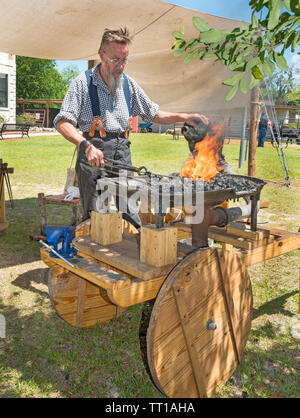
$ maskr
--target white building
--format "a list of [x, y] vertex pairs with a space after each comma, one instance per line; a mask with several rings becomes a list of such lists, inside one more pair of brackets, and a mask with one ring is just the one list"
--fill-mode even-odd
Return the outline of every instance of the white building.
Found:
[[0, 52], [0, 116], [4, 117], [6, 122], [15, 123], [16, 111], [16, 66], [15, 55]]

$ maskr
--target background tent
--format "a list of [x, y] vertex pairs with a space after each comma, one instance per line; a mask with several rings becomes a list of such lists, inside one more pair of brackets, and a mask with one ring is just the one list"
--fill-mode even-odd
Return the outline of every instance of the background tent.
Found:
[[99, 58], [97, 53], [104, 28], [116, 28], [126, 25], [135, 36], [134, 41], [130, 49], [131, 62], [126, 69], [127, 73], [136, 79], [149, 96], [160, 105], [162, 109], [171, 111], [202, 112], [216, 116], [236, 108], [241, 108], [249, 103], [249, 95], [239, 94], [229, 104], [224, 100], [229, 88], [220, 83], [232, 74], [221, 64], [210, 61], [202, 61], [195, 59], [187, 65], [183, 65], [183, 57], [174, 58], [171, 48], [174, 41], [171, 33], [184, 25], [186, 36], [191, 37], [197, 34], [192, 23], [192, 16], [200, 16], [213, 27], [230, 30], [239, 25], [238, 21], [218, 17], [194, 11], [159, 0], [120, 0], [116, 1], [106, 0], [29, 0], [25, 2], [21, 0], [0, 0], [1, 15], [0, 19], [1, 25], [0, 51], [26, 56], [59, 60], [95, 60]]

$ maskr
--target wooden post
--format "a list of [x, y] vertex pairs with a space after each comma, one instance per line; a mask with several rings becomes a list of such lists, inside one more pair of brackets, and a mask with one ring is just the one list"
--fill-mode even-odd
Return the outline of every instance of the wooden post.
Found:
[[0, 201], [0, 236], [5, 234], [8, 224], [6, 220], [5, 202], [4, 181], [4, 177], [2, 174], [0, 177], [0, 188], [1, 192]]
[[140, 261], [151, 265], [159, 267], [170, 264], [176, 263], [177, 259], [177, 228], [171, 227], [158, 228], [154, 225], [149, 225], [141, 228], [140, 251]]
[[88, 60], [88, 69], [90, 69], [94, 67], [96, 61], [94, 60]]
[[250, 119], [250, 132], [249, 147], [248, 170], [248, 176], [255, 176], [256, 168], [256, 157], [257, 135], [258, 122], [259, 110], [259, 96], [260, 90], [258, 85], [257, 87], [253, 88], [251, 92], [251, 96]]
[[112, 213], [100, 213], [92, 211], [91, 214], [91, 240], [101, 245], [107, 245], [120, 242], [122, 241], [122, 213], [118, 212]]
[[46, 127], [49, 128], [49, 103], [46, 103]]
[[[0, 198], [0, 236], [5, 235], [8, 224], [6, 217], [5, 198], [5, 182], [4, 173], [0, 173], [0, 189], [1, 193]], [[12, 173], [14, 172], [13, 168], [10, 167], [6, 169], [7, 175], [8, 173]], [[1, 169], [2, 159], [0, 165], [0, 171]]]

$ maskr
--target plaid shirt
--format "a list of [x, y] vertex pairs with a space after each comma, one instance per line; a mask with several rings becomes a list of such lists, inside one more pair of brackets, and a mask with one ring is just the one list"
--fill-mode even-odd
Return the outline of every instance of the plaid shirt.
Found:
[[[59, 113], [54, 120], [54, 127], [62, 117], [68, 120], [75, 126], [78, 126], [82, 132], [89, 132], [93, 117], [90, 99], [88, 89], [86, 76], [83, 72], [72, 82], [66, 94]], [[117, 88], [115, 95], [111, 94], [104, 83], [97, 75], [96, 69], [100, 63], [92, 69], [92, 82], [97, 88], [100, 106], [100, 112], [103, 125], [106, 132], [114, 132], [120, 134], [126, 130], [128, 126], [129, 114], [124, 92], [122, 87]], [[146, 123], [151, 123], [158, 111], [159, 106], [150, 100], [143, 90], [139, 86], [131, 77], [127, 76], [128, 80], [131, 97], [131, 109], [132, 117], [140, 115]]]

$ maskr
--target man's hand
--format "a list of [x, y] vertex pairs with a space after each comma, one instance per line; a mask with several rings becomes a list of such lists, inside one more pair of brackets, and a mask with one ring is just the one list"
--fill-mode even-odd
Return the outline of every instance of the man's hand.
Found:
[[209, 119], [205, 116], [201, 114], [189, 114], [187, 120], [186, 118], [185, 123], [196, 128], [198, 127], [197, 119], [198, 121], [199, 119], [206, 125], [210, 124], [209, 123]]
[[85, 153], [88, 161], [91, 166], [102, 167], [104, 167], [104, 159], [103, 152], [91, 144], [86, 150]]

